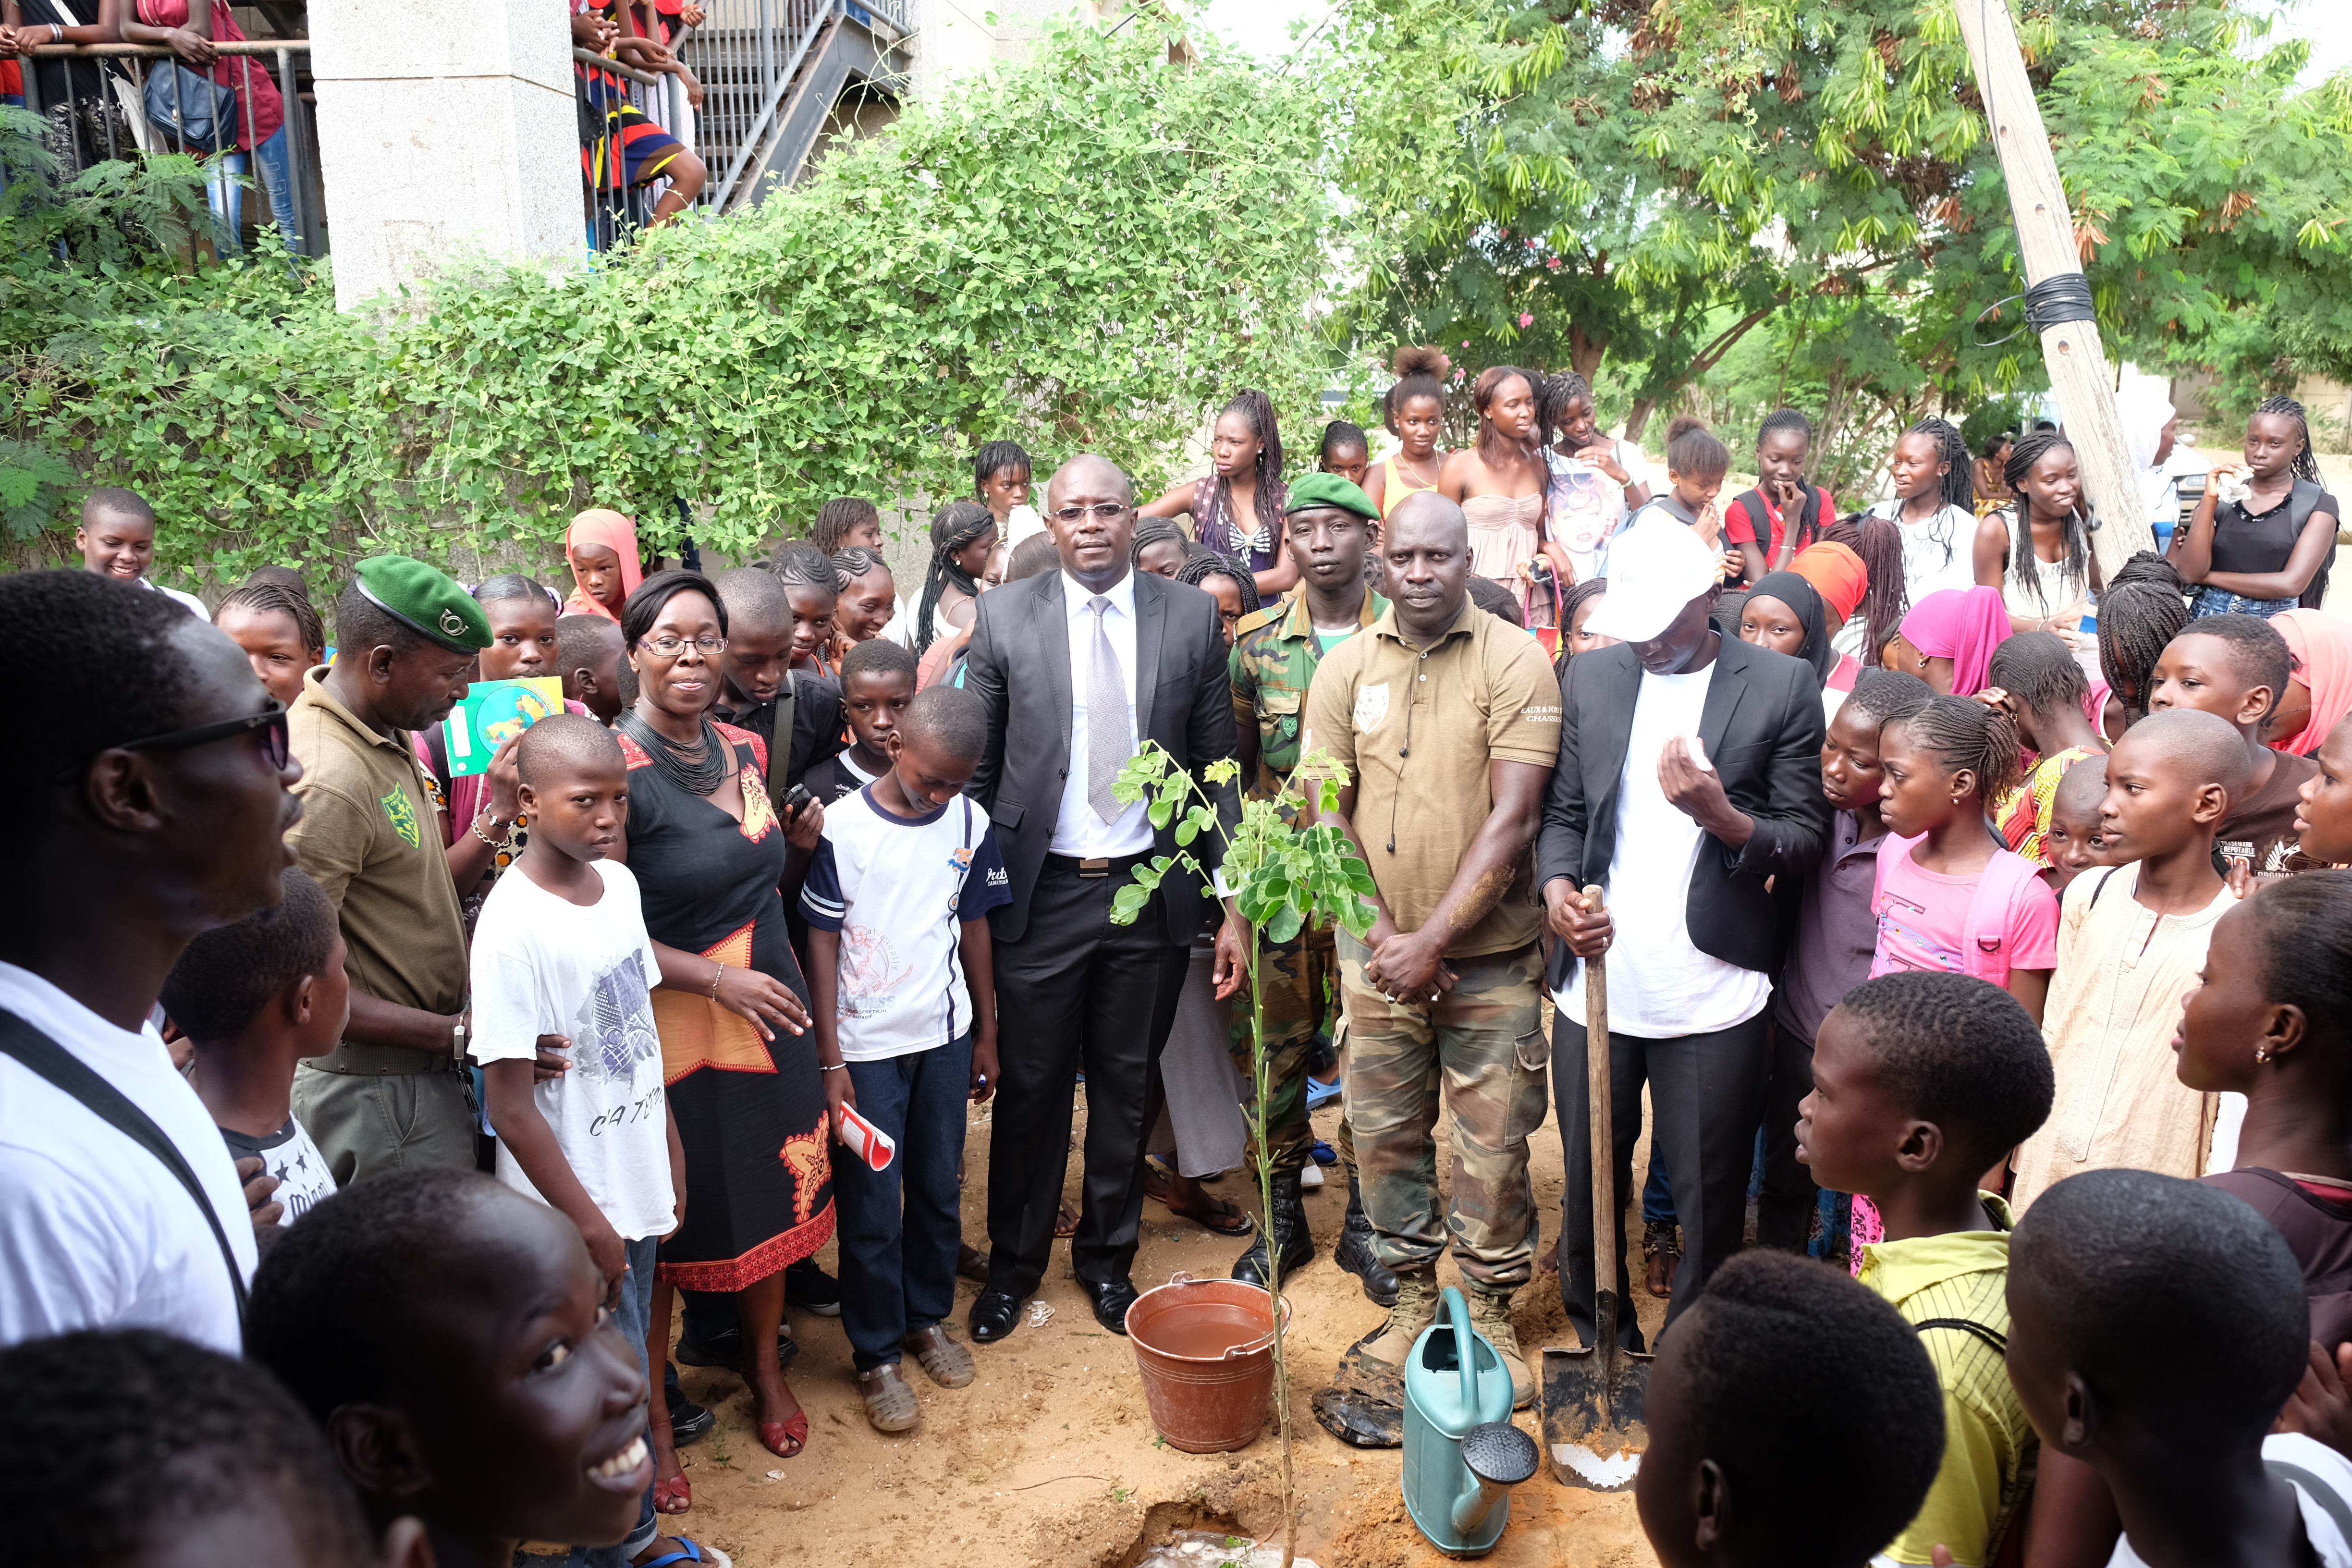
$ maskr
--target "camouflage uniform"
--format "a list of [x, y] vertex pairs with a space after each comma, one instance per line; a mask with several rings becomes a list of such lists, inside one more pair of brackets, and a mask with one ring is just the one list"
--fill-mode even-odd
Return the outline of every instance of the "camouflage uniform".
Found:
[[[1337, 1012], [1333, 938], [1328, 927], [1312, 927], [1286, 944], [1261, 941], [1259, 958], [1268, 1063], [1268, 1146], [1275, 1173], [1302, 1170], [1308, 1162], [1314, 1138], [1307, 1109], [1307, 1066], [1318, 1024]], [[1301, 721], [1306, 694], [1323, 651], [1301, 588], [1239, 622], [1229, 662], [1236, 725], [1254, 725], [1259, 739], [1259, 771], [1249, 785], [1252, 798], [1272, 798], [1288, 779], [1298, 761]], [[1247, 1006], [1236, 1005], [1230, 1047], [1245, 1088], [1255, 1092]], [[1370, 626], [1387, 608], [1387, 600], [1368, 589], [1358, 626]], [[1338, 1142], [1343, 1163], [1351, 1175], [1355, 1168], [1350, 1128], [1343, 1115]], [[1257, 1168], [1255, 1139], [1246, 1142], [1251, 1170]]]
[[[1390, 1001], [1363, 977], [1370, 950], [1342, 931], [1337, 941], [1342, 994], [1349, 1021], [1349, 1115], [1360, 1131], [1361, 1181], [1379, 1258], [1397, 1271], [1433, 1268], [1451, 1232], [1454, 1261], [1473, 1286], [1498, 1292], [1529, 1279], [1537, 1226], [1528, 1170], [1528, 1139], [1546, 1120], [1549, 1042], [1540, 1022], [1541, 949], [1533, 943], [1511, 952], [1445, 959], [1458, 983], [1434, 1005]], [[1441, 1085], [1451, 1113], [1451, 1208], [1440, 1215], [1433, 1139]]]

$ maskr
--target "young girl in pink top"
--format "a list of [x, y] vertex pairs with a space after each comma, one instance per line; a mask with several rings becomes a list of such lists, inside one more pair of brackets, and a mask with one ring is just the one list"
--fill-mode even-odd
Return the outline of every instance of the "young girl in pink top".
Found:
[[2039, 1024], [2056, 956], [2059, 904], [2031, 862], [2009, 850], [1987, 823], [1987, 805], [2017, 784], [2020, 773], [2019, 736], [2005, 712], [1966, 699], [1939, 695], [1916, 715], [1887, 725], [1879, 744], [1884, 773], [1881, 816], [1889, 832], [1880, 846], [1873, 903], [1879, 935], [1871, 975], [1918, 969], [1974, 974], [2011, 992]]

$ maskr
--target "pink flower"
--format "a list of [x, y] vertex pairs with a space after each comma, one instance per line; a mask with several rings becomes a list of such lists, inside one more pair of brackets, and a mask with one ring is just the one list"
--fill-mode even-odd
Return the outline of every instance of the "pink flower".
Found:
[[1472, 345], [1469, 340], [1464, 340], [1462, 346], [1466, 349]]
[[1535, 317], [1530, 313], [1523, 312], [1518, 318], [1518, 327], [1523, 330], [1531, 327]]
[[1558, 270], [1562, 265], [1560, 258], [1553, 257], [1547, 259], [1546, 264], [1548, 269]]

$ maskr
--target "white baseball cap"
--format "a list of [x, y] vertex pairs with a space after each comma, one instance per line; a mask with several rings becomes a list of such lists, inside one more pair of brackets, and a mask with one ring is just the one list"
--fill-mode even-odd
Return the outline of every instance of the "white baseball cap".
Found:
[[1648, 642], [1661, 635], [1687, 604], [1717, 584], [1720, 561], [1687, 526], [1658, 515], [1637, 524], [1611, 542], [1605, 560], [1608, 592], [1585, 623], [1588, 635], [1611, 637], [1626, 643]]

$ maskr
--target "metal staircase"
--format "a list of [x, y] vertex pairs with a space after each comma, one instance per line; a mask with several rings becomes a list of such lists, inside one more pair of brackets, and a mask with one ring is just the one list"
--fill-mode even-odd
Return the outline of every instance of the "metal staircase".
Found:
[[904, 46], [908, 35], [902, 0], [708, 0], [709, 20], [685, 41], [679, 57], [702, 82], [707, 96], [697, 124], [699, 152], [712, 176], [704, 201], [713, 211], [727, 212], [760, 202], [770, 190], [799, 179], [844, 92], [859, 84], [893, 100], [901, 92], [909, 64]]

